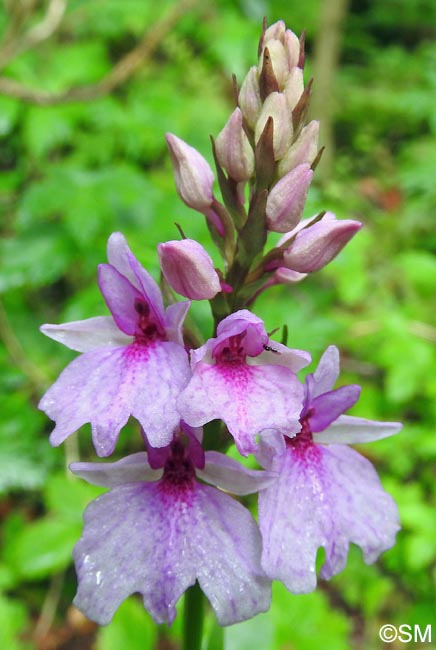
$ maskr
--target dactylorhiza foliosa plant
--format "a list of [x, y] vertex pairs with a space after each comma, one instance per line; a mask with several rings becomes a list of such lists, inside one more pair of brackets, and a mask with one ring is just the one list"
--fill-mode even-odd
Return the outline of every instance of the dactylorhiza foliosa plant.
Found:
[[[201, 154], [174, 134], [166, 135], [179, 196], [189, 207], [205, 216], [212, 241], [224, 260], [220, 270], [200, 243], [185, 236], [157, 245], [164, 284], [187, 299], [165, 305], [160, 287], [133, 255], [121, 232], [108, 237], [107, 262], [98, 267], [98, 284], [111, 315], [41, 328], [44, 334], [82, 354], [70, 363], [40, 401], [40, 407], [56, 424], [50, 439], [55, 447], [89, 421], [95, 450], [101, 458], [113, 454], [120, 431], [131, 415], [140, 423], [144, 450], [112, 463], [75, 462], [69, 467], [76, 476], [109, 489], [85, 509], [83, 534], [73, 550], [79, 585], [74, 603], [86, 616], [102, 625], [109, 623], [122, 601], [137, 591], [156, 623], [171, 623], [176, 616], [176, 604], [184, 593], [204, 592], [222, 627], [243, 621], [270, 609], [272, 580], [279, 580], [294, 594], [308, 593], [316, 588], [316, 555], [321, 546], [326, 556], [319, 575], [327, 580], [345, 568], [350, 541], [360, 546], [368, 564], [393, 545], [399, 524], [396, 505], [382, 487], [371, 462], [347, 445], [377, 440], [399, 432], [400, 423], [373, 421], [343, 414], [359, 400], [359, 385], [335, 386], [339, 373], [339, 351], [331, 344], [303, 383], [297, 373], [312, 362], [309, 352], [288, 347], [285, 341], [271, 340], [260, 317], [251, 310], [257, 296], [274, 285], [298, 283], [330, 262], [362, 226], [355, 220], [339, 220], [329, 211], [301, 221], [306, 197], [318, 158], [318, 122], [306, 120], [311, 85], [303, 82], [304, 43], [280, 21], [262, 30], [258, 64], [249, 70], [240, 88], [235, 85], [238, 104], [212, 145], [222, 202], [214, 194], [215, 175]], [[209, 300], [214, 322], [212, 337], [203, 343], [182, 324], [193, 300]], [[241, 456], [255, 455], [260, 470], [249, 469], [225, 452], [234, 443]], [[258, 493], [258, 521], [236, 497]], [[283, 234], [275, 247], [267, 247], [268, 232]], [[185, 615], [200, 618], [200, 608], [189, 608], [189, 597], [185, 602]]]

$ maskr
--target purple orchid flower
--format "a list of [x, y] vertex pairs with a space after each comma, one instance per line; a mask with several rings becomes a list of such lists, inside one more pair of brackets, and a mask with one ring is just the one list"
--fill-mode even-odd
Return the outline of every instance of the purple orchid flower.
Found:
[[216, 338], [209, 339], [203, 346], [191, 352], [192, 379], [177, 401], [181, 417], [192, 426], [200, 426], [214, 419], [223, 419], [233, 437], [241, 454], [247, 455], [257, 449], [256, 435], [265, 429], [274, 428], [283, 433], [296, 433], [299, 429], [299, 418], [303, 396], [303, 389], [295, 373], [310, 362], [310, 355], [304, 351], [292, 350], [281, 344], [270, 341], [262, 320], [247, 310], [240, 310], [224, 319], [218, 326]]
[[197, 581], [212, 605], [220, 625], [229, 625], [249, 618], [270, 608], [271, 583], [260, 566], [261, 537], [256, 523], [249, 511], [229, 495], [216, 488], [200, 483], [197, 477], [236, 494], [248, 494], [268, 485], [273, 477], [267, 472], [248, 470], [236, 461], [217, 452], [204, 452], [192, 429], [182, 423], [169, 446], [161, 449], [148, 448], [148, 455], [139, 452], [114, 463], [73, 463], [70, 470], [91, 483], [112, 488], [109, 492], [96, 499], [85, 511], [83, 535], [74, 550], [79, 587], [74, 603], [86, 616], [102, 625], [107, 624], [122, 601], [134, 592], [140, 592], [146, 608], [157, 623], [172, 623], [176, 614], [175, 605], [185, 590]]
[[329, 579], [345, 567], [350, 541], [362, 548], [366, 563], [373, 563], [381, 553], [393, 546], [399, 523], [397, 508], [392, 498], [383, 489], [376, 472], [368, 460], [346, 445], [380, 439], [397, 433], [403, 425], [393, 422], [379, 422], [341, 414], [358, 400], [361, 388], [355, 384], [332, 390], [339, 373], [339, 353], [336, 347], [330, 346], [323, 355], [316, 371], [306, 377], [304, 406], [301, 415], [301, 429], [297, 436], [290, 438], [272, 434], [261, 441], [259, 459], [265, 467], [278, 473], [278, 480], [259, 494], [259, 523], [263, 539], [262, 565], [270, 578], [281, 580], [292, 593], [308, 593], [316, 588], [316, 558], [318, 547], [324, 547], [326, 559], [319, 575], [324, 579]]
[[176, 410], [176, 399], [191, 377], [187, 354], [183, 346], [181, 327], [190, 302], [172, 304], [165, 312], [160, 290], [150, 275], [145, 271], [131, 252], [122, 233], [113, 233], [108, 242], [108, 264], [100, 264], [98, 278], [100, 289], [112, 315], [57, 325], [46, 324], [40, 328], [44, 334], [83, 354], [71, 362], [41, 399], [38, 407], [57, 423], [49, 439], [55, 447], [84, 424], [90, 421], [95, 449], [100, 456], [111, 455], [120, 431], [131, 415], [138, 419], [152, 444], [157, 447], [168, 445], [180, 418]]

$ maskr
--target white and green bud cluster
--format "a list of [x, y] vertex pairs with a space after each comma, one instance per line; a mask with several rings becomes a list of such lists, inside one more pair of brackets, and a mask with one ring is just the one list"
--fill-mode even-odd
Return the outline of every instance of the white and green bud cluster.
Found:
[[300, 164], [306, 163], [312, 166], [318, 155], [319, 122], [315, 121], [305, 124], [310, 92], [310, 83], [305, 88], [303, 75], [304, 59], [304, 38], [299, 39], [291, 30], [287, 29], [283, 21], [279, 21], [265, 30], [260, 41], [258, 65], [251, 68], [245, 78], [239, 92], [238, 101], [247, 131], [251, 130], [254, 134], [254, 145], [258, 144], [269, 118], [273, 120], [273, 143], [274, 159], [278, 163], [275, 172], [276, 177], [280, 178]]

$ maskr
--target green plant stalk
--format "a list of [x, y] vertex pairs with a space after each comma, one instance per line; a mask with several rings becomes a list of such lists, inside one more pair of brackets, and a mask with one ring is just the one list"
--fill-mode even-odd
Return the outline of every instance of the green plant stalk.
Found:
[[204, 596], [197, 582], [186, 591], [184, 598], [183, 642], [182, 643], [182, 650], [201, 650], [203, 633], [204, 611]]

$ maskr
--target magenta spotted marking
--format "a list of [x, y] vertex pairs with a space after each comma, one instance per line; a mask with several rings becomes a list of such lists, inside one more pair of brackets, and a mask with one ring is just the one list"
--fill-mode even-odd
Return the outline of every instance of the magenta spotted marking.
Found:
[[145, 362], [149, 359], [152, 349], [156, 347], [157, 342], [152, 341], [147, 344], [134, 340], [136, 341], [125, 347], [124, 354], [125, 359], [128, 363], [133, 362]]
[[293, 455], [294, 460], [307, 466], [317, 466], [319, 463], [319, 459], [321, 451], [314, 442], [310, 426], [310, 421], [309, 417], [305, 417], [300, 420], [301, 424], [301, 431], [294, 437], [290, 438], [285, 435], [285, 442], [286, 446]]
[[149, 306], [145, 299], [136, 298], [134, 302], [134, 308], [138, 315], [137, 326], [135, 333], [135, 341], [140, 344], [146, 345], [155, 340], [167, 340], [165, 333], [161, 331], [162, 329], [155, 321], [153, 317]]
[[242, 342], [248, 332], [245, 330], [239, 334], [231, 336], [213, 348], [212, 356], [217, 359], [217, 363], [224, 364], [237, 365], [245, 363], [247, 352]]
[[249, 390], [255, 369], [243, 363], [219, 363], [215, 368], [216, 372], [218, 372], [229, 385], [230, 383], [236, 392]]
[[151, 452], [151, 456], [156, 458], [157, 464], [162, 464], [163, 468], [163, 475], [158, 485], [159, 492], [165, 499], [186, 501], [191, 499], [195, 490], [196, 482], [196, 466], [204, 467], [204, 453], [199, 442], [197, 440], [191, 429], [182, 423], [180, 432], [176, 435], [169, 446], [167, 456], [162, 458], [161, 462], [157, 461], [157, 457], [153, 449]]

